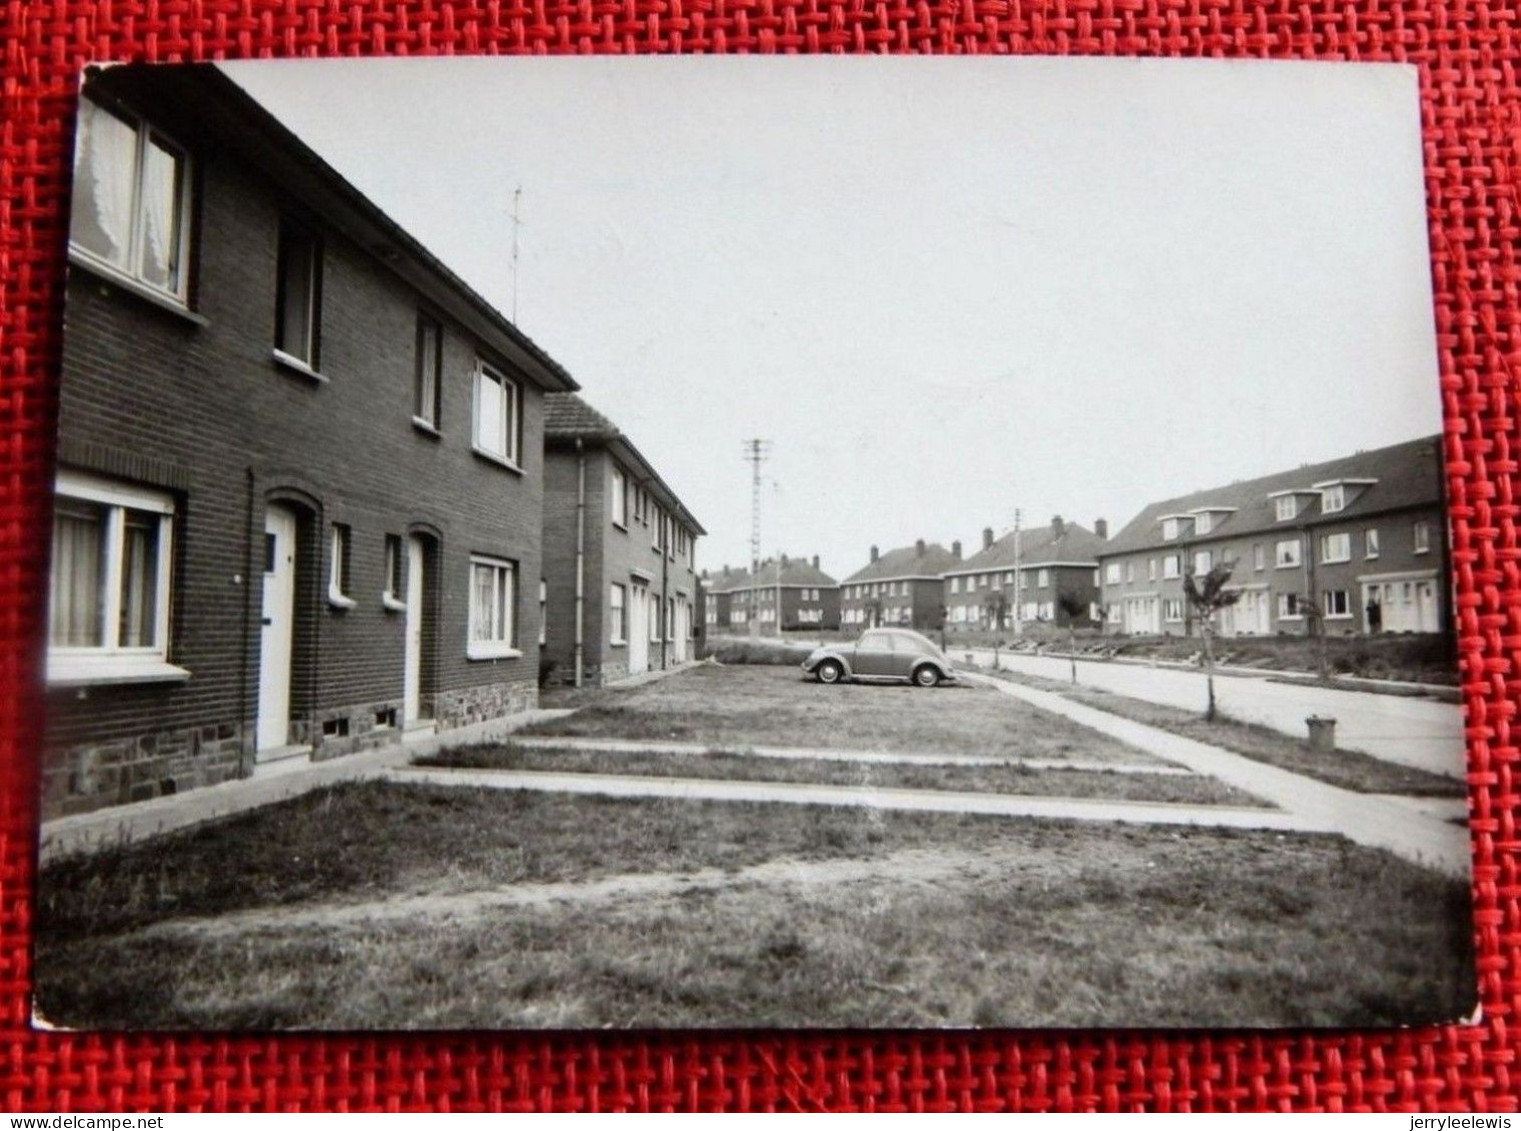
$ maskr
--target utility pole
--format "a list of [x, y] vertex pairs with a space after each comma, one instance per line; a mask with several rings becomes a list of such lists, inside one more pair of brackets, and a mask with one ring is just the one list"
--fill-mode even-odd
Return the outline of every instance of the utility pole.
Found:
[[1021, 527], [1022, 511], [1016, 507], [1014, 517], [1014, 588], [1013, 611], [1013, 630], [1016, 638], [1022, 635], [1022, 592], [1024, 585], [1022, 570], [1022, 534]]
[[752, 490], [751, 569], [749, 631], [752, 636], [759, 635], [761, 528], [760, 509], [762, 476], [760, 467], [769, 457], [771, 444], [769, 440], [755, 438], [744, 442], [744, 459], [752, 465]]
[[512, 228], [511, 268], [512, 272], [512, 321], [516, 326], [518, 317], [519, 242], [519, 230], [521, 226], [520, 209], [522, 186], [517, 186], [514, 191], [511, 216]]

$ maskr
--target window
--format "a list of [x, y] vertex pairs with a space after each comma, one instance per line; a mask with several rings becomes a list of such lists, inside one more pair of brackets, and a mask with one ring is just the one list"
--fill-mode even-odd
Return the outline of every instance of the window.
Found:
[[1162, 524], [1162, 538], [1169, 541], [1177, 539], [1179, 531], [1177, 518], [1165, 518]]
[[1321, 559], [1323, 563], [1331, 564], [1349, 561], [1351, 557], [1351, 536], [1348, 532], [1323, 535], [1321, 539]]
[[479, 362], [475, 374], [475, 421], [474, 446], [477, 451], [515, 467], [519, 465], [521, 417], [521, 392], [517, 384], [483, 362]]
[[[612, 583], [610, 589], [609, 611], [610, 625], [610, 642], [616, 646], [626, 643], [627, 622], [626, 613], [626, 587], [618, 583]], [[731, 622], [735, 619], [731, 610]]]
[[1127, 562], [1125, 565], [1125, 580], [1127, 584], [1134, 581], [1134, 562]]
[[279, 231], [276, 327], [275, 347], [280, 354], [311, 371], [319, 369], [321, 282], [321, 248], [316, 237], [289, 223], [283, 221]]
[[1168, 622], [1174, 623], [1183, 621], [1183, 600], [1176, 598], [1168, 598], [1163, 601], [1164, 619]]
[[1047, 587], [1049, 584], [1049, 571], [1046, 569], [1039, 569], [1037, 576], [1037, 587]]
[[418, 316], [416, 332], [414, 377], [414, 421], [435, 430], [439, 427], [442, 360], [442, 333], [439, 323], [423, 314]]
[[658, 506], [654, 506], [649, 509], [654, 521], [650, 524], [651, 530], [651, 547], [658, 551], [662, 549], [662, 542], [665, 518], [664, 514]]
[[1175, 579], [1181, 576], [1181, 556], [1177, 554], [1168, 554], [1163, 559], [1163, 579]]
[[1335, 513], [1344, 509], [1346, 504], [1345, 487], [1339, 484], [1324, 489], [1321, 494], [1321, 510], [1323, 514]]
[[1153, 558], [1148, 560], [1148, 570], [1147, 568], [1148, 581], [1156, 581], [1158, 573], [1158, 563], [1157, 559]]
[[346, 525], [335, 523], [331, 526], [328, 597], [329, 604], [339, 609], [352, 608], [355, 603], [348, 595], [350, 574], [350, 528]]
[[958, 577], [951, 577], [950, 592], [953, 594], [959, 594], [961, 591], [961, 579]]
[[547, 581], [541, 577], [539, 588], [539, 605], [540, 621], [538, 642], [542, 647], [547, 641]]
[[1005, 584], [1011, 587], [1015, 584], [1015, 575], [1011, 570], [1010, 572], [1006, 572], [1004, 576]]
[[387, 534], [384, 543], [384, 587], [382, 595], [382, 603], [386, 608], [397, 609], [404, 607], [403, 579], [402, 575], [403, 553], [402, 539], [398, 536]]
[[72, 199], [71, 248], [80, 259], [115, 276], [184, 304], [187, 296], [190, 211], [190, 163], [185, 153], [153, 128], [84, 98], [80, 101]]
[[1299, 598], [1297, 594], [1291, 593], [1283, 593], [1278, 595], [1277, 602], [1277, 614], [1280, 619], [1301, 619], [1303, 615], [1299, 605]]
[[1261, 571], [1265, 569], [1265, 545], [1258, 543], [1253, 545], [1253, 556], [1254, 570]]
[[471, 659], [510, 657], [520, 655], [515, 646], [516, 565], [505, 560], [471, 556], [470, 627], [467, 655]]
[[1194, 516], [1194, 534], [1199, 535], [1208, 534], [1212, 528], [1212, 517], [1207, 511]]
[[1109, 564], [1106, 568], [1107, 580], [1110, 584], [1118, 584], [1121, 580], [1122, 563], [1114, 562]]
[[1347, 590], [1328, 590], [1323, 593], [1325, 617], [1330, 618], [1349, 618], [1351, 614]]
[[1430, 548], [1430, 524], [1426, 521], [1418, 521], [1413, 524], [1413, 553], [1418, 554], [1428, 553]]
[[1275, 498], [1275, 519], [1280, 522], [1292, 520], [1297, 515], [1297, 499], [1292, 495], [1284, 495]]
[[1275, 548], [1275, 568], [1298, 568], [1301, 564], [1301, 544], [1298, 538], [1278, 541]]
[[55, 680], [128, 677], [148, 672], [170, 677], [186, 674], [167, 665], [169, 587], [174, 506], [170, 496], [62, 471], [57, 480], [50, 601], [49, 678]]
[[611, 480], [609, 489], [611, 504], [611, 520], [617, 527], [627, 530], [627, 512], [628, 506], [626, 477], [621, 469], [614, 467], [611, 472]]
[[1213, 564], [1213, 556], [1211, 551], [1203, 550], [1196, 552], [1193, 557], [1193, 572], [1200, 576], [1208, 574]]
[[1369, 528], [1364, 531], [1365, 558], [1370, 560], [1379, 558], [1379, 531], [1375, 528]]

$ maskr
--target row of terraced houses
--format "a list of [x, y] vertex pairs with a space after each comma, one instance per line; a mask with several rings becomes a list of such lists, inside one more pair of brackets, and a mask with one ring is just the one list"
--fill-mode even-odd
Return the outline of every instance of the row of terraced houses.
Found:
[[[1228, 636], [1308, 633], [1435, 633], [1449, 630], [1451, 617], [1440, 437], [1429, 437], [1151, 503], [1112, 538], [1102, 518], [1090, 530], [1055, 516], [1047, 526], [1003, 535], [984, 529], [980, 551], [964, 559], [960, 541], [946, 548], [922, 541], [882, 553], [872, 546], [868, 563], [833, 589], [814, 557], [806, 584], [814, 605], [781, 604], [783, 629], [836, 628], [855, 630], [886, 624], [957, 633], [1013, 630], [1026, 625], [1076, 626], [1132, 635], [1190, 635], [1199, 629], [1185, 595], [1185, 578], [1227, 563], [1235, 602], [1216, 614], [1216, 631]], [[746, 572], [726, 570], [704, 581], [713, 594], [706, 612], [709, 631], [739, 629], [760, 608], [763, 630], [775, 630], [770, 594], [777, 586], [768, 562], [758, 587]], [[786, 577], [780, 593], [793, 591]]]
[[572, 375], [217, 69], [120, 66], [93, 72], [82, 91], [74, 172], [48, 615], [43, 813], [50, 816], [166, 794], [489, 721], [536, 705], [541, 680], [593, 683], [690, 659], [699, 627], [695, 546], [704, 529], [629, 438], [579, 397]]

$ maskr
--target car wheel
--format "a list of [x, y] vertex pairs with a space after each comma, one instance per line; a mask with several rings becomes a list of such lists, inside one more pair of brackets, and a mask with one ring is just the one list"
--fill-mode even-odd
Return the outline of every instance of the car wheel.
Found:
[[915, 684], [921, 687], [935, 687], [940, 681], [940, 674], [932, 665], [924, 664], [914, 670], [912, 678]]
[[842, 665], [836, 660], [825, 660], [815, 669], [815, 673], [821, 683], [826, 684], [836, 684], [844, 677], [844, 671]]

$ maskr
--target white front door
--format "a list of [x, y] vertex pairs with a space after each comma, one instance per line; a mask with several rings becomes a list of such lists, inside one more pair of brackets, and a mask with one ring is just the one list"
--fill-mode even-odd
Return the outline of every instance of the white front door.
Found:
[[269, 508], [266, 515], [263, 580], [261, 640], [256, 748], [262, 750], [286, 746], [289, 741], [291, 671], [295, 593], [296, 516], [289, 508], [277, 505]]
[[1424, 633], [1434, 633], [1440, 630], [1440, 617], [1437, 602], [1437, 594], [1435, 582], [1430, 579], [1416, 582], [1417, 630]]
[[424, 544], [418, 536], [410, 536], [407, 541], [405, 615], [404, 702], [403, 708], [404, 724], [414, 722], [420, 718], [420, 684], [424, 612], [423, 593], [424, 569]]
[[630, 590], [631, 597], [628, 669], [630, 674], [640, 674], [648, 669], [650, 635], [649, 630], [649, 591], [645, 586], [633, 585]]

